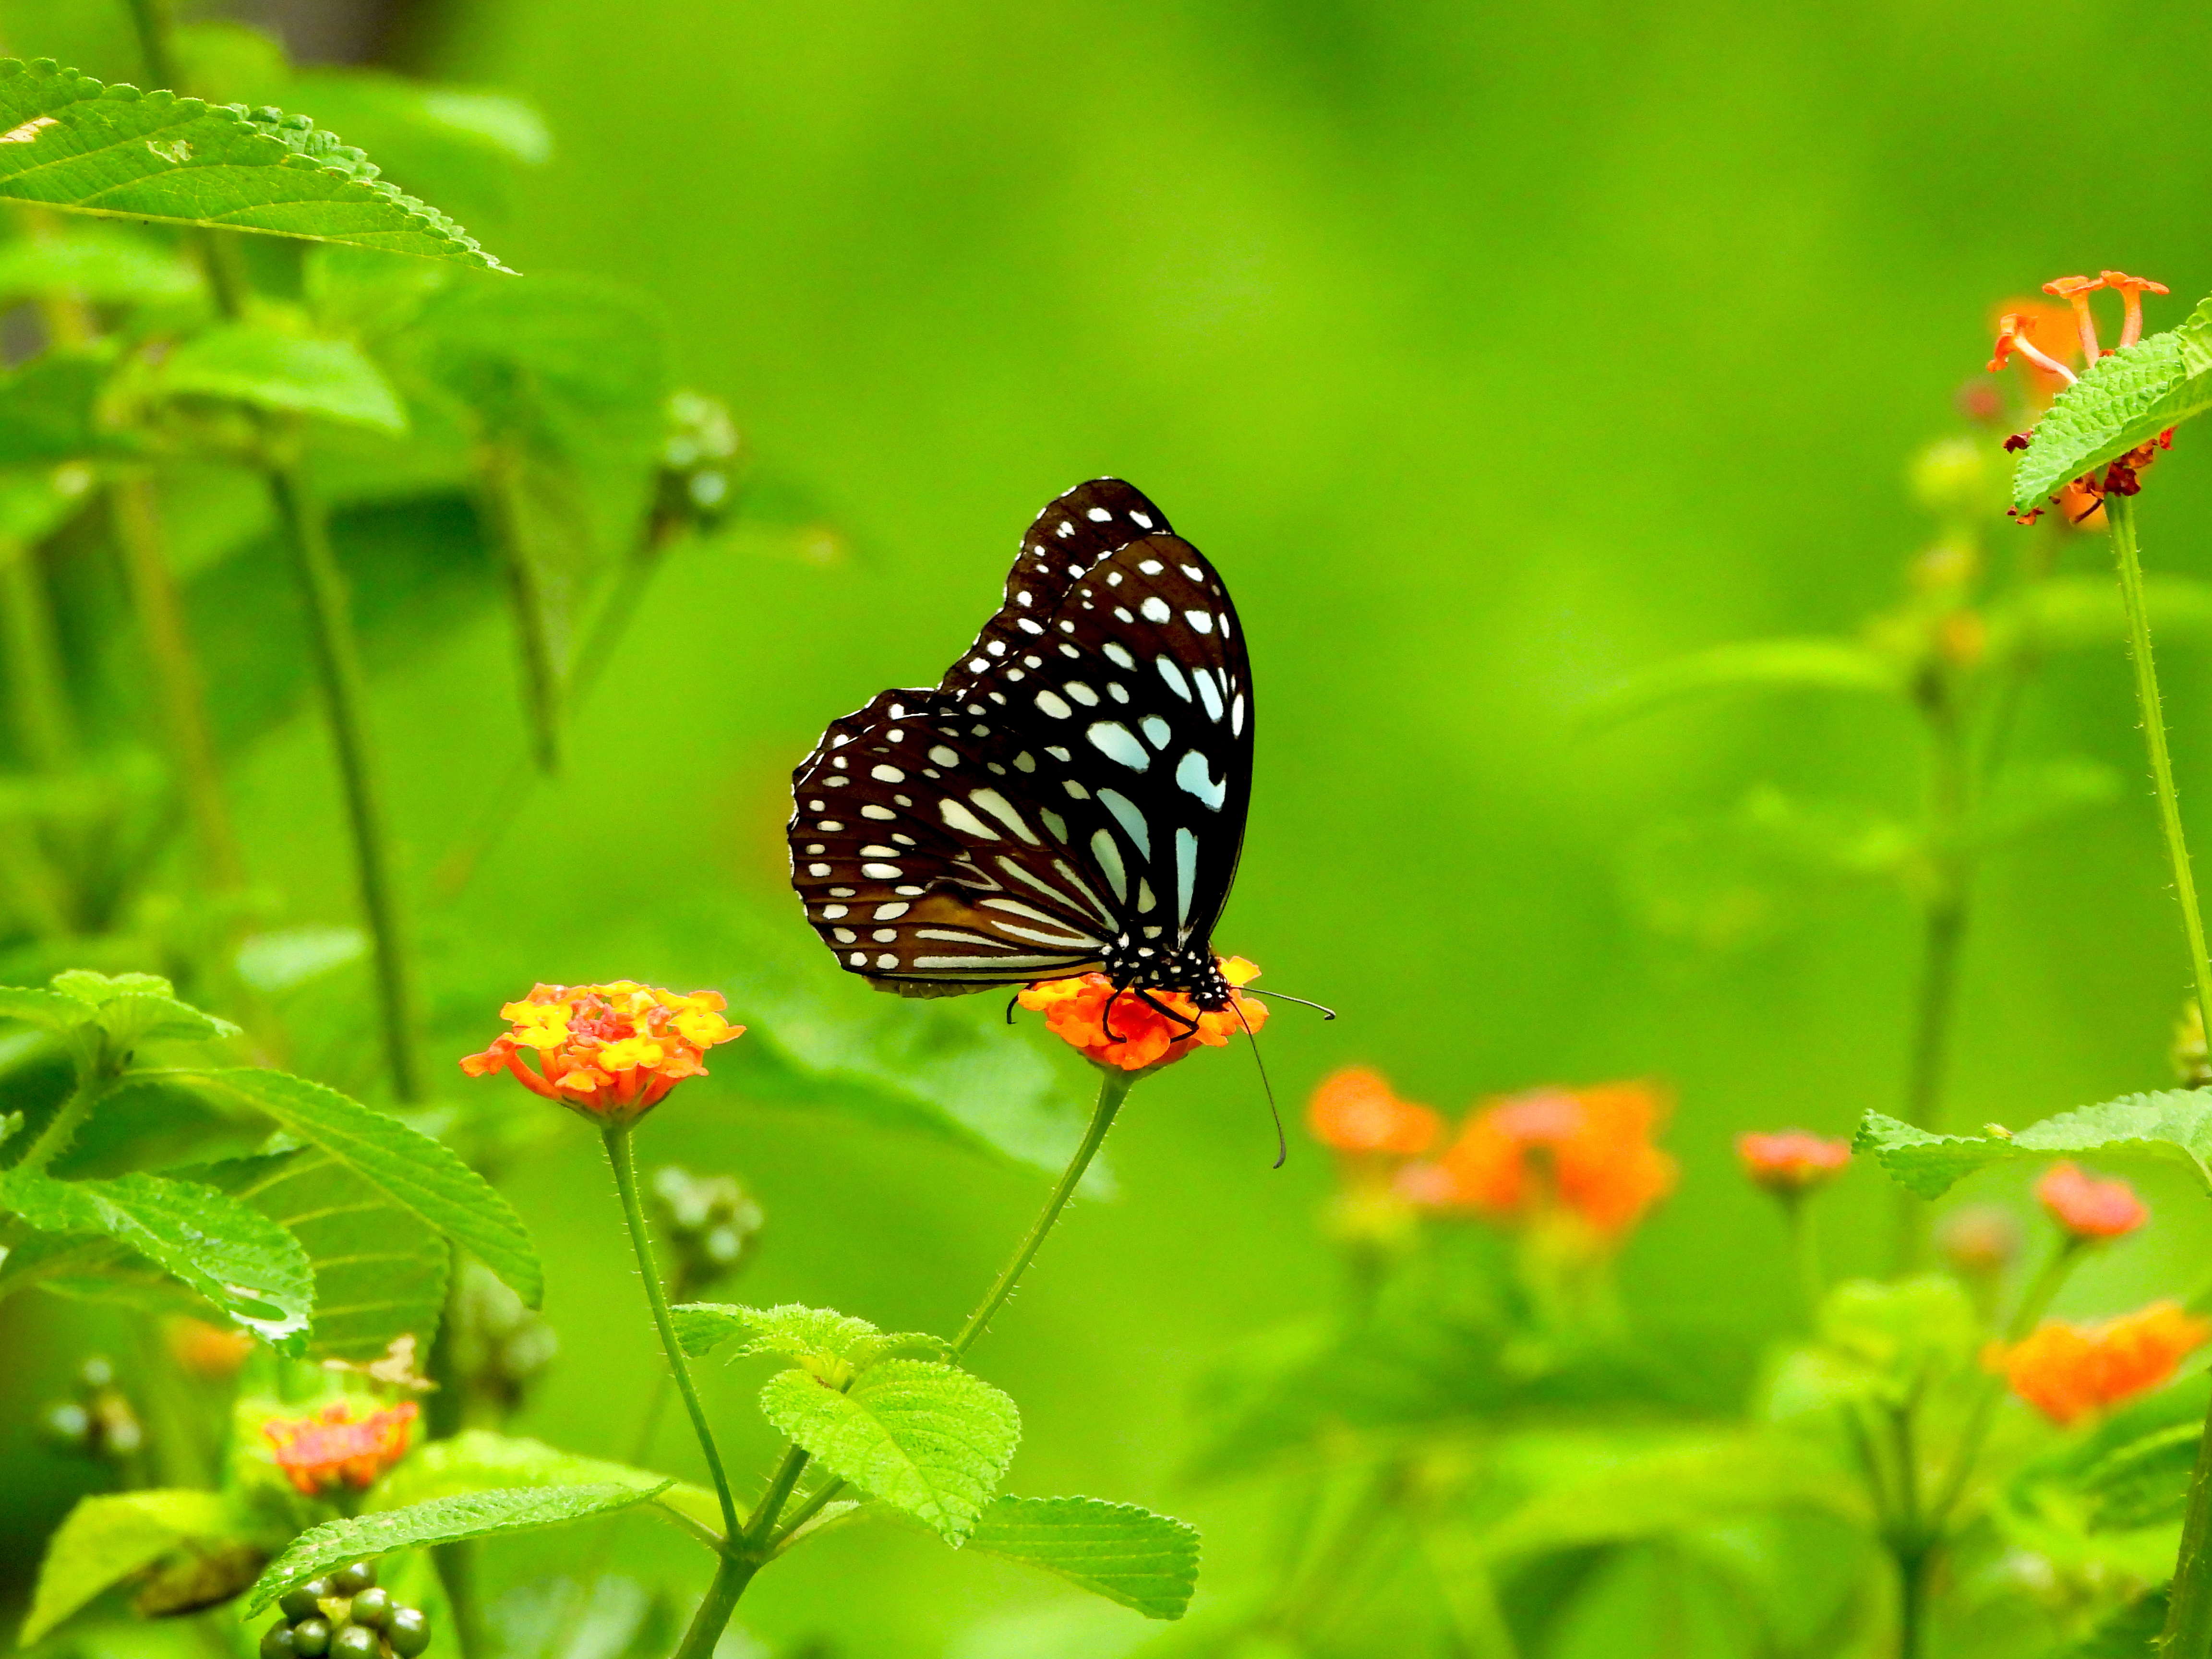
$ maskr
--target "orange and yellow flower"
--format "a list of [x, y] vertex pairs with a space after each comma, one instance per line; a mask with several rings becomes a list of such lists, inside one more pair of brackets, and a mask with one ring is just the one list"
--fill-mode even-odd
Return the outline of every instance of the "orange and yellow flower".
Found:
[[1261, 1030], [1268, 1010], [1256, 997], [1246, 997], [1240, 990], [1261, 971], [1242, 957], [1217, 958], [1221, 972], [1232, 988], [1228, 1007], [1202, 1012], [1188, 995], [1178, 992], [1118, 990], [1108, 976], [1098, 972], [1035, 983], [1018, 994], [1021, 1006], [1045, 1014], [1048, 1029], [1095, 1063], [1136, 1073], [1178, 1060], [1200, 1045], [1222, 1047], [1238, 1032]]
[[[504, 1070], [532, 1091], [602, 1122], [628, 1123], [651, 1109], [681, 1080], [706, 1074], [705, 1051], [741, 1036], [745, 1027], [732, 1025], [722, 1017], [727, 1002], [713, 990], [682, 994], [632, 981], [581, 986], [537, 985], [526, 999], [501, 1007], [512, 1030], [495, 1039], [488, 1050], [462, 1058], [461, 1069], [474, 1078]], [[538, 1066], [533, 1070], [521, 1056], [522, 1048], [536, 1049]]]
[[2132, 1232], [2148, 1222], [2149, 1212], [2124, 1179], [2098, 1180], [2068, 1161], [2054, 1165], [2036, 1185], [2036, 1195], [2054, 1223], [2077, 1241], [2106, 1241]]
[[2212, 1336], [2212, 1323], [2190, 1315], [2172, 1301], [2164, 1301], [2093, 1328], [2047, 1321], [2028, 1337], [2002, 1353], [1996, 1361], [2014, 1393], [2062, 1427], [2161, 1385], [2173, 1375], [2181, 1359]]
[[1620, 1240], [1676, 1182], [1677, 1162], [1652, 1144], [1651, 1135], [1671, 1109], [1664, 1093], [1649, 1083], [1631, 1081], [1573, 1089], [1547, 1088], [1506, 1097], [1476, 1112], [1436, 1164], [1408, 1169], [1401, 1187], [1415, 1201], [1438, 1206], [1468, 1208], [1500, 1223], [1519, 1223], [1564, 1210], [1608, 1241]]
[[1754, 1184], [1781, 1197], [1796, 1197], [1828, 1182], [1840, 1174], [1849, 1163], [1851, 1146], [1847, 1139], [1822, 1138], [1800, 1129], [1770, 1133], [1747, 1132], [1736, 1137], [1736, 1152], [1746, 1175]]
[[1330, 1074], [1316, 1090], [1309, 1105], [1309, 1125], [1316, 1139], [1340, 1153], [1352, 1157], [1404, 1158], [1420, 1156], [1432, 1146], [1442, 1130], [1442, 1120], [1432, 1109], [1400, 1099], [1382, 1075], [1369, 1067], [1346, 1067]]
[[413, 1401], [356, 1417], [358, 1402], [350, 1400], [336, 1402], [312, 1416], [296, 1419], [276, 1419], [264, 1424], [261, 1431], [281, 1469], [300, 1493], [312, 1497], [343, 1486], [364, 1491], [405, 1455], [418, 1408]]

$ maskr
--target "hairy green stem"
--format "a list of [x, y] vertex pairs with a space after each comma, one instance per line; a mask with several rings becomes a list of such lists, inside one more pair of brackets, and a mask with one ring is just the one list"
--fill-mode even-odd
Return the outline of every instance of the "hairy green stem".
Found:
[[419, 1101], [424, 1093], [414, 1044], [415, 1014], [411, 981], [402, 940], [398, 900], [389, 836], [369, 751], [365, 680], [345, 592], [320, 506], [313, 497], [298, 458], [271, 456], [264, 473], [308, 615], [309, 632], [346, 805], [363, 911], [370, 932], [386, 1057], [396, 1096], [404, 1102]]
[[206, 703], [204, 682], [190, 637], [180, 593], [174, 580], [154, 481], [145, 474], [120, 477], [109, 488], [110, 515], [134, 609], [137, 615], [179, 788], [209, 884], [216, 893], [234, 893], [246, 884], [243, 861], [226, 796]]
[[[1061, 1214], [1101, 1147], [1136, 1078], [1121, 1070], [1102, 1068], [1101, 1084], [1090, 1122], [1071, 1159], [1036, 1218], [1001, 1273], [950, 1344], [954, 1357], [963, 1355], [987, 1328], [989, 1321], [1009, 1299]], [[838, 1494], [845, 1483], [834, 1480], [808, 1496], [773, 1535], [772, 1553], [784, 1547]]]
[[670, 1308], [654, 1263], [647, 1223], [638, 1191], [630, 1124], [611, 1124], [603, 1130], [603, 1138], [652, 1316], [663, 1347], [668, 1368], [685, 1406], [710, 1474], [720, 1508], [726, 1539], [735, 1544], [741, 1534], [739, 1516], [722, 1462], [675, 1330]]

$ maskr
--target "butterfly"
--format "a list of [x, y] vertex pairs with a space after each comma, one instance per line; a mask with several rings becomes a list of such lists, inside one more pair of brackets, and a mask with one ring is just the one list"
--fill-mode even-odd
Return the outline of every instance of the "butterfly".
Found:
[[1210, 940], [1237, 867], [1251, 789], [1255, 712], [1243, 632], [1222, 578], [1146, 495], [1119, 478], [1095, 478], [1051, 501], [1025, 532], [1000, 609], [935, 689], [888, 690], [831, 726], [793, 775], [792, 878], [811, 921], [844, 968], [884, 990], [918, 998], [950, 995], [1098, 971], [1135, 994], [1175, 990], [1208, 1011], [1231, 1003]]

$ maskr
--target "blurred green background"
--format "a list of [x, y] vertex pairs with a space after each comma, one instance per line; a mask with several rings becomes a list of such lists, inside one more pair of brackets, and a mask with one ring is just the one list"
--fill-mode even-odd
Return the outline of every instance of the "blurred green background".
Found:
[[[1443, 1109], [1528, 1084], [1648, 1074], [1678, 1090], [1681, 1190], [1631, 1248], [1626, 1279], [1637, 1308], [1747, 1330], [1773, 1324], [1790, 1297], [1772, 1216], [1733, 1174], [1732, 1134], [1791, 1122], [1835, 1133], [1899, 1097], [1916, 943], [1910, 910], [1881, 884], [1812, 884], [1728, 950], [1655, 931], [1634, 854], [1663, 824], [1726, 811], [1758, 783], [1909, 806], [1920, 784], [1915, 729], [1888, 705], [1796, 695], [1694, 706], [1592, 738], [1576, 709], [1637, 669], [1698, 647], [1769, 634], [1847, 632], [1894, 597], [1929, 527], [1905, 482], [1913, 452], [1960, 426], [1953, 399], [1985, 359], [1993, 307], [2057, 273], [2118, 264], [2171, 283], [2156, 328], [2212, 282], [2212, 157], [2193, 143], [2212, 16], [2106, 4], [1616, 5], [1192, 0], [1188, 4], [477, 1], [407, 14], [406, 67], [535, 100], [558, 147], [483, 240], [521, 271], [613, 276], [654, 295], [672, 322], [679, 377], [731, 402], [781, 514], [680, 554], [578, 729], [574, 779], [535, 803], [460, 902], [433, 904], [427, 877], [522, 744], [506, 629], [495, 617], [379, 681], [379, 735], [427, 942], [443, 1066], [532, 981], [629, 976], [732, 989], [793, 958], [868, 1018], [878, 999], [812, 960], [781, 876], [785, 780], [824, 724], [890, 684], [931, 684], [991, 608], [1021, 528], [1058, 489], [1110, 471], [1150, 492], [1234, 585], [1260, 685], [1259, 783], [1242, 878], [1218, 941], [1343, 1018], [1279, 1009], [1264, 1048], [1286, 1115], [1329, 1067], [1364, 1060]], [[1329, 1304], [1337, 1270], [1314, 1224], [1331, 1171], [1310, 1143], [1279, 1172], [1254, 1067], [1235, 1050], [1201, 1055], [1142, 1090], [1109, 1147], [1119, 1196], [1079, 1206], [975, 1363], [1022, 1401], [1027, 1431], [1009, 1486], [1141, 1501], [1205, 1528], [1208, 1595], [1231, 1592], [1259, 1547], [1261, 1498], [1182, 1480], [1194, 1379], [1241, 1339]], [[2028, 699], [2022, 749], [2100, 760], [2125, 781], [2112, 805], [2008, 848], [1987, 870], [1968, 950], [1950, 1121], [2012, 1121], [2160, 1083], [2185, 972], [2119, 653], [2058, 663]], [[834, 1304], [896, 1328], [957, 1322], [1041, 1197], [1041, 1175], [714, 1082], [692, 1086], [642, 1130], [641, 1156], [741, 1172], [772, 1230], [746, 1298]], [[1072, 1592], [877, 1528], [831, 1539], [762, 1581], [740, 1619], [763, 1643], [848, 1656], [1012, 1653]], [[562, 1360], [516, 1431], [620, 1457], [655, 1366], [598, 1150], [579, 1124], [507, 1182], [545, 1249]], [[320, 730], [298, 721], [262, 744], [237, 776], [251, 862], [298, 923], [350, 921], [350, 889]], [[2176, 1264], [2212, 1232], [2180, 1186], [2150, 1185], [2165, 1224], [2085, 1273], [2070, 1298], [2100, 1311], [2186, 1279]], [[2152, 566], [2212, 576], [2212, 469], [2185, 439], [2143, 499]], [[81, 1310], [27, 1297], [0, 1324], [15, 1398], [37, 1398], [101, 1329]], [[0, 1432], [9, 1576], [67, 1501], [69, 1480], [13, 1428]], [[18, 0], [0, 8], [9, 47], [134, 79], [125, 35]], [[2177, 643], [2168, 686], [2185, 803], [2212, 798], [2212, 681]], [[1884, 1266], [1889, 1189], [1861, 1170], [1830, 1212], [1840, 1266]], [[710, 1385], [746, 1464], [767, 1455], [734, 1371]], [[2104, 539], [2076, 536], [2064, 568], [2102, 571]], [[1083, 1613], [1104, 1654], [1131, 1615]]]

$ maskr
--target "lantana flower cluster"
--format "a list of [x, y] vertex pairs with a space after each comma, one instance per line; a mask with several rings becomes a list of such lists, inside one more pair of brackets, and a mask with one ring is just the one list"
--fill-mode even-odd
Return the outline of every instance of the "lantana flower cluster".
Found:
[[1996, 1362], [2014, 1392], [2057, 1425], [2065, 1427], [2162, 1384], [2172, 1376], [2183, 1358], [2212, 1336], [2212, 1323], [2190, 1314], [2172, 1301], [2160, 1301], [2136, 1312], [2090, 1327], [2051, 1320], [1998, 1356]]
[[[500, 1012], [512, 1025], [483, 1052], [463, 1057], [459, 1065], [472, 1078], [505, 1070], [534, 1092], [605, 1123], [628, 1123], [653, 1108], [680, 1081], [708, 1073], [703, 1057], [712, 1047], [737, 1039], [745, 1030], [724, 1019], [726, 1001], [713, 990], [681, 994], [631, 981], [574, 986], [538, 984], [525, 1000], [505, 1005]], [[522, 1057], [525, 1049], [536, 1051], [535, 1070]]]
[[1228, 1007], [1203, 1011], [1184, 993], [1151, 989], [1141, 996], [1128, 988], [1117, 988], [1106, 975], [1096, 972], [1033, 984], [1017, 994], [1020, 1006], [1045, 1014], [1048, 1029], [1096, 1064], [1139, 1073], [1182, 1058], [1199, 1046], [1221, 1047], [1243, 1031], [1258, 1032], [1266, 1024], [1268, 1010], [1257, 998], [1243, 995], [1242, 988], [1258, 976], [1260, 969], [1243, 957], [1219, 958], [1219, 969], [1231, 988]]
[[[2164, 284], [2117, 270], [2104, 270], [2097, 276], [2062, 276], [2045, 284], [2043, 290], [2070, 307], [2070, 319], [2057, 307], [2029, 303], [2008, 310], [2001, 318], [1990, 371], [2002, 371], [2015, 356], [2029, 366], [2039, 394], [2073, 385], [2079, 378], [2069, 364], [2077, 338], [2086, 368], [2112, 352], [2100, 345], [2089, 295], [2106, 289], [2121, 295], [2125, 312], [2118, 347], [2134, 345], [2142, 335], [2142, 295], [2170, 292]], [[2171, 428], [2110, 462], [2102, 468], [2069, 482], [2053, 499], [2072, 523], [2081, 524], [2098, 513], [2106, 495], [2134, 495], [2140, 488], [2140, 474], [2172, 442]], [[2031, 435], [2023, 432], [2006, 439], [2005, 449], [2016, 452], [2029, 446]], [[2014, 514], [2023, 524], [2034, 522], [2042, 508]]]
[[418, 1407], [413, 1401], [362, 1413], [359, 1401], [339, 1401], [304, 1419], [273, 1419], [263, 1424], [261, 1432], [279, 1468], [297, 1491], [312, 1498], [340, 1488], [364, 1491], [399, 1461], [407, 1451]]

